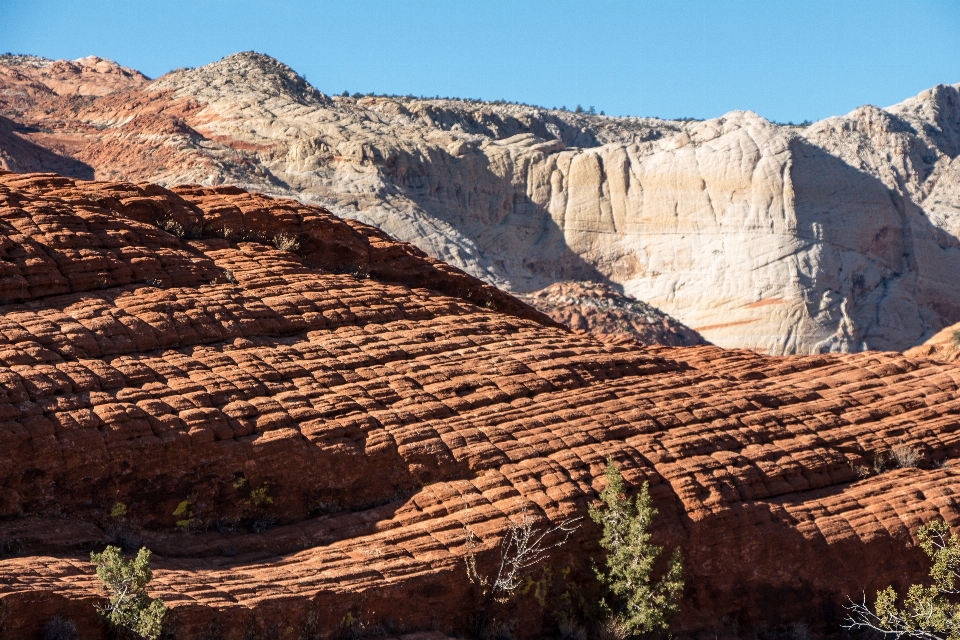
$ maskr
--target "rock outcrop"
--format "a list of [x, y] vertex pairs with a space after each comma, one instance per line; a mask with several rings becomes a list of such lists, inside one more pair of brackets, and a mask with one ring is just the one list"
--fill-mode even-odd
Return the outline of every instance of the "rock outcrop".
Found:
[[909, 348], [960, 319], [960, 292], [954, 284], [960, 263], [960, 96], [957, 86], [941, 85], [886, 110], [870, 106], [802, 128], [774, 124], [749, 111], [701, 122], [607, 117], [515, 105], [440, 99], [327, 97], [277, 60], [247, 51], [196, 69], [176, 70], [151, 83], [138, 73], [96, 58], [70, 62], [15, 56], [0, 59], [0, 166], [19, 171], [53, 170], [85, 179], [146, 180], [163, 184], [231, 184], [324, 205], [339, 215], [364, 221], [498, 287], [526, 294], [569, 279], [617, 284], [626, 294], [660, 309], [719, 345], [786, 354]]
[[556, 321], [576, 331], [584, 331], [598, 336], [611, 338], [630, 337], [645, 345], [688, 346], [707, 344], [699, 334], [649, 305], [625, 295], [607, 285], [597, 283], [572, 281], [555, 284], [531, 294], [517, 296]]
[[960, 323], [946, 328], [921, 345], [912, 348], [906, 351], [905, 355], [912, 357], [929, 358], [951, 362], [960, 361]]
[[[615, 459], [633, 488], [648, 480], [658, 509], [657, 541], [682, 548], [687, 577], [680, 631], [771, 625], [800, 620], [822, 629], [836, 625], [845, 596], [918, 579], [925, 570], [911, 533], [935, 516], [960, 527], [959, 471], [943, 462], [960, 456], [960, 366], [881, 353], [776, 357], [714, 347], [642, 347], [631, 341], [605, 342], [557, 327], [531, 308], [362, 224], [339, 219], [322, 209], [224, 187], [179, 187], [77, 181], [50, 175], [0, 175], [1, 265], [0, 384], [0, 594], [4, 637], [35, 638], [55, 614], [74, 620], [86, 638], [104, 637], [92, 607], [100, 596], [87, 554], [113, 540], [154, 550], [152, 593], [173, 607], [167, 624], [177, 638], [333, 637], [352, 619], [394, 635], [424, 629], [463, 633], [474, 599], [464, 571], [464, 557], [476, 550], [482, 571], [497, 561], [497, 543], [511, 522], [527, 515], [544, 524], [583, 515], [602, 487], [605, 460]], [[597, 531], [586, 522], [551, 559], [551, 566], [585, 571], [597, 550]], [[520, 634], [550, 633], [555, 620], [530, 597], [518, 610]], [[914, 450], [918, 466], [877, 472], [893, 448]], [[127, 506], [123, 523], [110, 515], [118, 502]], [[476, 534], [479, 546], [468, 546], [465, 525]]]

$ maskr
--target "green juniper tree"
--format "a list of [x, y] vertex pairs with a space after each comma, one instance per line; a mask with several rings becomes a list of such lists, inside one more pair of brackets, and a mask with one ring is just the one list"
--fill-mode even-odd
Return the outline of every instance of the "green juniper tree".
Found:
[[119, 547], [109, 546], [101, 553], [91, 553], [91, 561], [95, 566], [97, 574], [109, 596], [108, 604], [97, 609], [112, 626], [127, 629], [147, 640], [156, 640], [161, 632], [163, 619], [168, 609], [161, 600], [150, 598], [146, 591], [146, 586], [152, 578], [152, 572], [149, 566], [150, 551], [142, 547], [134, 560], [128, 561], [123, 558]]
[[606, 468], [607, 487], [601, 492], [600, 498], [604, 504], [602, 508], [590, 507], [590, 517], [604, 529], [600, 544], [607, 552], [605, 568], [597, 571], [600, 582], [613, 595], [615, 612], [621, 626], [631, 635], [668, 631], [672, 614], [678, 610], [678, 601], [683, 589], [683, 570], [679, 549], [675, 549], [662, 575], [655, 582], [653, 572], [663, 548], [652, 544], [650, 527], [657, 510], [653, 507], [649, 492], [649, 483], [644, 483], [638, 496], [632, 501], [626, 494], [627, 488], [621, 473], [610, 458]]
[[893, 587], [889, 586], [878, 592], [873, 612], [866, 605], [865, 599], [860, 603], [851, 602], [847, 619], [843, 627], [849, 629], [871, 630], [885, 637], [896, 638], [910, 637], [926, 640], [960, 640], [960, 605], [957, 601], [960, 594], [957, 583], [960, 572], [960, 537], [956, 534], [951, 535], [949, 526], [944, 521], [933, 521], [920, 527], [917, 533], [921, 548], [934, 563], [929, 572], [934, 584], [928, 587], [918, 584], [910, 585], [900, 610], [897, 606], [897, 595]]

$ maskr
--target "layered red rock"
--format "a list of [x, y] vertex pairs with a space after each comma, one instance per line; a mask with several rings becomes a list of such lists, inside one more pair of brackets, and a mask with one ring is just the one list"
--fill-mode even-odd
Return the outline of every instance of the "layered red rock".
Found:
[[[0, 488], [2, 496], [0, 591], [6, 635], [30, 638], [55, 614], [72, 618], [90, 638], [101, 632], [92, 606], [100, 595], [87, 553], [111, 540], [113, 505], [126, 504], [128, 534], [155, 551], [153, 592], [173, 608], [168, 623], [178, 638], [242, 638], [251, 633], [334, 636], [348, 618], [397, 633], [425, 629], [462, 634], [474, 600], [464, 569], [468, 526], [478, 535], [481, 568], [497, 560], [497, 543], [511, 522], [526, 514], [545, 524], [583, 515], [602, 485], [605, 461], [615, 459], [633, 488], [648, 480], [658, 509], [656, 541], [682, 548], [688, 584], [678, 625], [681, 631], [803, 622], [832, 629], [846, 596], [922, 577], [924, 565], [911, 537], [919, 524], [937, 516], [959, 526], [958, 473], [948, 462], [960, 454], [960, 366], [890, 353], [773, 357], [713, 347], [646, 347], [568, 332], [523, 304], [364, 225], [343, 221], [319, 208], [228, 189], [79, 182], [50, 175], [0, 175], [3, 287], [0, 357]], [[586, 567], [597, 552], [596, 529], [585, 522], [550, 565]], [[916, 450], [918, 467], [876, 472], [874, 464], [901, 446]], [[518, 634], [549, 633], [552, 618], [530, 599]], [[251, 489], [263, 489], [273, 503], [255, 503]]]

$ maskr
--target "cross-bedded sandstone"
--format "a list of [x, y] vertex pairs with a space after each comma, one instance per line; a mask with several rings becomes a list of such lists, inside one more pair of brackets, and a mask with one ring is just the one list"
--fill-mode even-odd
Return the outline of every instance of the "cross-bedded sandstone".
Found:
[[[957, 472], [947, 463], [960, 455], [960, 366], [883, 353], [775, 358], [711, 347], [645, 348], [624, 339], [605, 342], [557, 327], [523, 304], [360, 224], [342, 221], [321, 209], [230, 189], [161, 188], [10, 174], [0, 176], [5, 303], [0, 320], [0, 542], [0, 593], [7, 634], [34, 634], [58, 611], [95, 633], [96, 581], [85, 553], [110, 541], [112, 505], [125, 503], [132, 535], [156, 553], [153, 592], [171, 604], [179, 638], [241, 637], [250, 629], [338, 634], [346, 614], [395, 628], [463, 631], [472, 600], [464, 568], [467, 524], [481, 540], [481, 562], [494, 561], [499, 537], [523, 513], [554, 522], [582, 514], [601, 486], [606, 458], [615, 460], [633, 487], [646, 480], [659, 509], [657, 540], [683, 549], [688, 581], [680, 627], [687, 630], [803, 619], [826, 626], [844, 596], [922, 573], [910, 533], [933, 516], [959, 525]], [[596, 531], [585, 524], [555, 558], [557, 565], [585, 563], [596, 550]], [[912, 447], [920, 461], [916, 468], [880, 470], [891, 449]], [[283, 232], [299, 241], [296, 252], [278, 250], [269, 242]], [[537, 634], [544, 619], [528, 613], [522, 633]], [[262, 488], [273, 503], [257, 503], [251, 490]]]

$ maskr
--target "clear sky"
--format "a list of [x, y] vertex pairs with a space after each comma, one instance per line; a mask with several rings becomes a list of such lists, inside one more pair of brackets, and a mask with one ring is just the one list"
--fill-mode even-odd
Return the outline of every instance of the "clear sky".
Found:
[[106, 57], [155, 77], [177, 67], [200, 66], [241, 50], [255, 50], [281, 59], [326, 93], [367, 92], [514, 100], [550, 107], [594, 106], [610, 115], [709, 118], [736, 109], [751, 109], [772, 120], [801, 122], [844, 113], [862, 104], [890, 105], [939, 83], [960, 83], [960, 0], [736, 0], [582, 1], [337, 0], [0, 0], [0, 52], [30, 53], [51, 58]]

